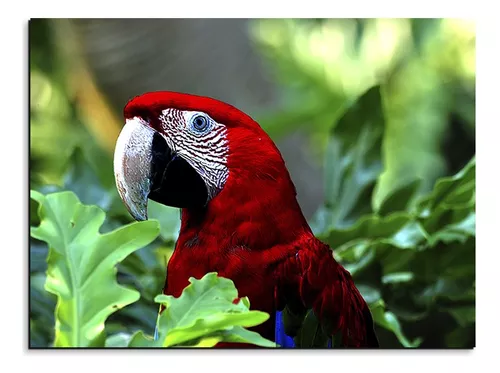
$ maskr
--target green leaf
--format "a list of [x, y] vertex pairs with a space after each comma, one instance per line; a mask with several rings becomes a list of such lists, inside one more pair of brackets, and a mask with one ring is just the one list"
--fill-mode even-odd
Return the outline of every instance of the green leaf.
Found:
[[30, 245], [30, 273], [39, 272], [45, 272], [47, 266], [46, 259], [48, 252], [48, 248], [46, 244], [42, 242], [35, 240], [31, 240]]
[[295, 311], [295, 312], [291, 310], [289, 305], [287, 304], [283, 310], [281, 315], [283, 323], [284, 329], [285, 334], [291, 337], [295, 337], [302, 326], [303, 322], [308, 310], [304, 308]]
[[438, 73], [431, 65], [426, 55], [427, 59], [417, 58], [409, 58], [394, 71], [392, 71], [384, 87], [383, 96], [387, 126], [384, 141], [384, 172], [380, 176], [373, 199], [376, 206], [398, 185], [417, 178], [422, 179], [422, 185], [417, 192], [426, 193], [431, 189], [436, 179], [446, 173], [446, 163], [441, 150], [441, 144], [445, 135], [451, 109], [453, 90], [443, 83], [442, 73]]
[[32, 273], [30, 276], [30, 302], [29, 304], [30, 308], [29, 312], [30, 316], [30, 347], [47, 347], [52, 343], [54, 336], [53, 326], [54, 324], [54, 310], [56, 303], [55, 297], [44, 290], [44, 285], [46, 278], [45, 273]]
[[193, 344], [185, 347], [198, 348], [209, 348], [213, 347], [218, 343], [222, 341], [223, 337], [219, 335], [211, 335], [209, 336], [200, 338], [200, 339]]
[[475, 292], [472, 285], [473, 281], [472, 279], [462, 279], [464, 280], [448, 278], [443, 276], [438, 278], [435, 283], [432, 283], [426, 287], [420, 294], [415, 294], [415, 300], [420, 304], [429, 307], [434, 303], [442, 300], [446, 300], [445, 304], [448, 304], [456, 302], [462, 303], [463, 302], [474, 302], [475, 298]]
[[[334, 255], [354, 277], [356, 284], [371, 306], [375, 305], [377, 287], [373, 287], [373, 283], [379, 283], [384, 299], [390, 306], [391, 312], [381, 312], [378, 316], [378, 324], [395, 333], [402, 344], [408, 346], [414, 345], [401, 336], [401, 326], [395, 315], [402, 315], [403, 321], [412, 322], [428, 318], [434, 306], [455, 309], [462, 302], [473, 302], [475, 297], [474, 283], [475, 273], [475, 206], [474, 195], [475, 181], [472, 161], [463, 170], [456, 175], [438, 180], [434, 189], [428, 195], [420, 199], [412, 211], [407, 203], [404, 211], [395, 211], [385, 216], [373, 214], [364, 216], [348, 229], [336, 228], [329, 230], [322, 238], [335, 248]], [[371, 292], [363, 288], [368, 285], [376, 291]], [[463, 315], [456, 313], [454, 317], [458, 319]], [[386, 201], [394, 197], [390, 196]]]
[[398, 212], [385, 217], [380, 217], [376, 215], [368, 215], [361, 218], [352, 227], [345, 229], [332, 229], [324, 239], [330, 246], [342, 250], [341, 246], [349, 243], [355, 240], [370, 240], [374, 242], [383, 242], [403, 249], [414, 248], [419, 244], [426, 239], [425, 233], [421, 228], [419, 224], [412, 220], [409, 214], [402, 212]]
[[[69, 166], [67, 172], [64, 176], [64, 182], [63, 189], [74, 192], [83, 204], [96, 205], [105, 211], [107, 211], [111, 204], [113, 195], [109, 189], [111, 188], [104, 188], [96, 173], [93, 169], [86, 157], [84, 152], [80, 147], [76, 147], [69, 161]], [[112, 189], [115, 189], [114, 184]]]
[[314, 310], [309, 310], [306, 315], [304, 319], [301, 327], [294, 339], [297, 348], [327, 348], [329, 339], [328, 335], [324, 333], [323, 329], [319, 320], [313, 311]]
[[471, 324], [475, 323], [475, 307], [473, 306], [468, 306], [466, 307], [459, 307], [450, 309], [449, 312], [456, 320], [460, 326], [464, 327]]
[[372, 286], [363, 284], [358, 284], [357, 287], [362, 296], [366, 303], [371, 304], [376, 302], [381, 299], [381, 294], [379, 290]]
[[394, 212], [406, 210], [409, 206], [413, 197], [421, 184], [421, 179], [417, 179], [403, 184], [400, 187], [393, 190], [392, 193], [385, 197], [377, 211], [378, 214], [382, 216], [386, 216]]
[[141, 301], [135, 303], [117, 312], [117, 316], [119, 316], [121, 320], [126, 320], [127, 326], [128, 324], [127, 330], [133, 332], [139, 329], [154, 331], [155, 325], [156, 320], [158, 315], [158, 306], [153, 303], [146, 303], [142, 297]]
[[130, 341], [132, 336], [131, 335], [126, 333], [120, 332], [121, 333], [114, 334], [110, 336], [106, 339], [105, 346], [105, 347], [110, 348], [126, 348], [128, 345]]
[[437, 29], [442, 21], [442, 19], [420, 18], [410, 19], [411, 31], [412, 37], [417, 50], [422, 49], [428, 39], [433, 37], [437, 31]]
[[431, 214], [431, 211], [442, 205], [449, 207], [460, 207], [470, 202], [475, 195], [475, 158], [474, 156], [463, 169], [455, 175], [448, 177], [444, 177], [437, 181], [431, 193], [426, 197], [421, 199], [418, 204], [418, 209], [421, 217], [426, 218]]
[[458, 348], [462, 349], [466, 348], [470, 349], [475, 347], [475, 343], [473, 342], [475, 338], [475, 326], [468, 327], [459, 327], [455, 329], [451, 332], [446, 335], [445, 338], [446, 347], [451, 348]]
[[351, 106], [347, 110], [332, 130], [327, 148], [325, 171], [325, 187], [326, 205], [331, 214], [329, 226], [344, 227], [351, 225], [361, 216], [371, 212], [370, 206], [372, 192], [378, 177], [382, 170], [382, 163], [381, 148], [385, 125], [380, 90], [378, 86], [368, 90]]
[[[343, 251], [339, 254], [334, 255], [339, 262], [343, 263], [345, 269], [349, 271], [354, 278], [361, 272], [365, 270], [375, 261], [376, 257], [376, 252], [372, 246], [369, 242], [363, 242], [350, 247], [346, 245], [347, 250]], [[350, 252], [356, 252], [358, 248], [365, 249], [364, 254], [359, 257], [359, 259], [349, 260]]]
[[219, 332], [222, 338], [220, 340], [225, 342], [236, 343], [248, 343], [256, 345], [263, 347], [273, 348], [277, 347], [276, 343], [268, 340], [259, 335], [258, 333], [248, 330], [241, 326], [235, 326], [233, 328]]
[[[425, 227], [427, 231], [435, 232], [429, 236], [429, 245], [434, 246], [440, 242], [449, 243], [456, 241], [464, 243], [469, 237], [475, 236], [476, 215], [471, 206], [463, 209], [452, 209], [441, 213], [432, 215], [432, 221], [425, 221]], [[439, 218], [435, 217], [438, 215]]]
[[415, 275], [411, 272], [394, 272], [396, 273], [391, 273], [383, 276], [382, 279], [382, 283], [384, 284], [388, 284], [403, 283], [412, 281]]
[[160, 224], [160, 235], [164, 241], [169, 242], [174, 242], [177, 238], [180, 228], [180, 209], [166, 206], [155, 202], [151, 200], [148, 203], [148, 214], [150, 219], [157, 219]]
[[392, 331], [396, 336], [403, 346], [409, 348], [413, 348], [417, 347], [421, 344], [422, 340], [421, 338], [417, 338], [413, 341], [409, 341], [404, 335], [399, 322], [397, 318], [393, 313], [389, 311], [385, 311], [385, 306], [384, 301], [380, 300], [375, 303], [371, 305], [370, 304], [370, 308], [374, 322], [388, 330]]
[[[179, 298], [162, 294], [155, 297], [156, 302], [163, 304], [166, 308], [159, 317], [158, 326], [158, 340], [154, 340], [140, 332], [134, 335], [129, 345], [131, 347], [163, 347], [190, 346], [200, 344], [208, 346], [213, 343], [224, 342], [250, 343], [266, 347], [276, 347], [275, 343], [265, 339], [256, 333], [244, 330], [245, 327], [251, 327], [261, 324], [269, 318], [269, 314], [258, 311], [250, 311], [248, 299], [240, 299], [236, 304], [232, 302], [239, 296], [232, 280], [219, 277], [214, 273], [210, 273], [199, 279], [189, 278], [191, 284], [186, 287]], [[204, 337], [209, 339], [203, 341]]]
[[154, 298], [163, 287], [165, 282], [166, 262], [165, 258], [157, 255], [157, 251], [162, 247], [158, 240], [151, 244], [134, 252], [125, 259], [118, 267], [121, 276], [120, 279], [121, 283], [129, 285], [140, 291], [142, 296], [149, 302], [153, 303]]
[[84, 206], [72, 192], [61, 192], [44, 196], [33, 190], [30, 196], [40, 204], [39, 210], [40, 226], [31, 228], [31, 236], [47, 243], [49, 247], [47, 278], [45, 285], [47, 291], [57, 296], [55, 335], [54, 347], [93, 347], [104, 346], [104, 324], [108, 316], [120, 309], [138, 300], [140, 294], [136, 291], [124, 288], [116, 282], [116, 265], [134, 251], [150, 243], [160, 232], [156, 221], [137, 222], [103, 235], [98, 232], [105, 219], [105, 213], [96, 206]]
[[[33, 113], [30, 119], [30, 159], [35, 160], [36, 169], [30, 171], [39, 174], [42, 183], [47, 184], [56, 184], [61, 185], [62, 175], [67, 165], [68, 160], [73, 152], [74, 148], [78, 145], [81, 134], [81, 126], [77, 126], [65, 115], [59, 115], [55, 113], [49, 113], [45, 111], [38, 113]], [[62, 112], [70, 106], [65, 102], [52, 102], [48, 107]], [[59, 96], [60, 93], [53, 85], [49, 91], [54, 92], [53, 96]], [[59, 101], [60, 97], [54, 97], [54, 101]], [[56, 105], [60, 105], [58, 109]]]

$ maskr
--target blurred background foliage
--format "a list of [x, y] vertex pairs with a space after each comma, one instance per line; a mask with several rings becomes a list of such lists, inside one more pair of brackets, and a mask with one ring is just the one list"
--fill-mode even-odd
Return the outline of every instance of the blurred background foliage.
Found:
[[[453, 19], [369, 19], [231, 20], [188, 19], [168, 20], [88, 20], [31, 20], [29, 25], [30, 53], [30, 188], [45, 193], [58, 190], [73, 190], [83, 203], [99, 205], [107, 214], [106, 231], [131, 221], [115, 190], [112, 166], [113, 147], [122, 125], [121, 111], [129, 98], [150, 90], [174, 90], [210, 96], [233, 104], [254, 117], [279, 145], [297, 187], [298, 199], [315, 232], [340, 251], [335, 255], [349, 268], [375, 313], [384, 308], [376, 324], [382, 347], [418, 346], [425, 348], [470, 347], [475, 346], [475, 229], [474, 203], [475, 171], [471, 164], [458, 179], [446, 179], [440, 184], [467, 191], [441, 194], [437, 179], [457, 174], [475, 155], [475, 24], [469, 21]], [[150, 217], [160, 220], [161, 238], [127, 258], [119, 267], [119, 282], [140, 290], [142, 300], [115, 313], [105, 324], [108, 331], [154, 330], [157, 308], [152, 299], [162, 290], [166, 263], [171, 254], [180, 223], [178, 211], [150, 202]], [[49, 346], [53, 340], [54, 298], [44, 290], [47, 248], [43, 242], [30, 238], [30, 340], [32, 346]], [[369, 237], [368, 225], [376, 226], [385, 215], [389, 221], [386, 235], [415, 234], [406, 224], [426, 214], [426, 230], [440, 235], [422, 251], [422, 243], [414, 239], [405, 252], [389, 250], [387, 242]], [[374, 85], [380, 85], [379, 104], [360, 102], [359, 97]], [[30, 223], [37, 225], [36, 204], [32, 201]], [[408, 216], [395, 225], [394, 212]], [[463, 230], [447, 229], [458, 224]]]

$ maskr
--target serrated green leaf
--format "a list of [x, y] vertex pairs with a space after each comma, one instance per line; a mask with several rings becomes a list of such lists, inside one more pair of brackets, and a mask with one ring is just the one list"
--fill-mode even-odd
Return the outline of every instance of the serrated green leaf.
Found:
[[[163, 347], [180, 346], [190, 341], [195, 340], [203, 336], [220, 330], [231, 329], [236, 326], [251, 327], [261, 324], [269, 318], [268, 314], [258, 311], [240, 313], [226, 312], [215, 313], [209, 316], [204, 316], [204, 319], [199, 318], [195, 319], [194, 323], [187, 326], [174, 326], [168, 331], [163, 343]], [[159, 326], [160, 336], [165, 327], [162, 323], [162, 319], [160, 315]], [[182, 325], [180, 321], [178, 325]]]
[[[189, 278], [190, 284], [183, 291], [179, 298], [163, 294], [156, 296], [155, 301], [162, 304], [166, 307], [160, 316], [158, 322], [158, 339], [154, 340], [143, 333], [136, 333], [128, 346], [132, 347], [161, 347], [192, 346], [200, 343], [209, 345], [217, 339], [221, 342], [251, 343], [266, 347], [276, 347], [275, 343], [265, 339], [256, 333], [242, 330], [246, 327], [251, 327], [261, 324], [269, 318], [268, 313], [257, 311], [250, 311], [248, 299], [243, 298], [236, 303], [232, 303], [238, 296], [234, 283], [229, 279], [218, 277], [216, 273], [210, 273], [199, 279]], [[203, 338], [210, 338], [203, 342]]]
[[39, 227], [31, 227], [32, 237], [45, 241], [49, 246], [47, 277], [44, 289], [56, 295], [58, 300], [55, 311], [56, 318], [54, 347], [95, 347], [104, 345], [104, 323], [107, 317], [119, 309], [136, 301], [140, 297], [137, 291], [124, 288], [117, 283], [115, 265], [120, 262], [132, 252], [150, 243], [160, 232], [156, 221], [137, 222], [103, 235], [98, 232], [104, 221], [105, 213], [96, 206], [84, 206], [72, 192], [61, 192], [44, 196], [32, 190], [31, 196], [40, 203], [39, 211], [40, 223]]

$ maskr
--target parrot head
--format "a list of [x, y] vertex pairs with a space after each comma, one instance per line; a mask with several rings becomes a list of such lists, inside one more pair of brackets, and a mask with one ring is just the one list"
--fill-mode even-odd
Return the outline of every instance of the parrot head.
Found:
[[[280, 153], [271, 139], [253, 119], [233, 106], [211, 98], [180, 93], [163, 91], [143, 94], [130, 100], [124, 110], [125, 124], [117, 141], [114, 156], [114, 170], [117, 189], [130, 214], [137, 220], [147, 220], [148, 198], [164, 205], [180, 208], [202, 208], [222, 194], [248, 191], [259, 187], [259, 183], [268, 183], [279, 190], [292, 190], [295, 198], [295, 190]], [[287, 188], [280, 188], [281, 184], [286, 184]]]

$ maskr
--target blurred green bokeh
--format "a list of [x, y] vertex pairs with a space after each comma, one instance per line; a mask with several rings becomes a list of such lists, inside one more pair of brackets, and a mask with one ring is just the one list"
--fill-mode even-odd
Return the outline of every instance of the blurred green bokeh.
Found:
[[[329, 162], [328, 148], [329, 136], [347, 108], [372, 86], [381, 85], [383, 113], [385, 128], [381, 142], [383, 171], [377, 181], [370, 203], [376, 212], [388, 194], [420, 178], [415, 196], [429, 194], [438, 178], [455, 174], [464, 167], [475, 154], [475, 24], [469, 21], [450, 19], [355, 19], [280, 20], [248, 20], [248, 34], [255, 52], [271, 79], [278, 98], [272, 105], [250, 113], [277, 142], [296, 132], [305, 139], [311, 162], [324, 170], [325, 177], [306, 181], [311, 185], [325, 185], [325, 196], [319, 197], [328, 202], [328, 172], [336, 165]], [[112, 167], [114, 143], [121, 127], [121, 107], [113, 107], [114, 98], [107, 94], [93, 72], [90, 58], [79, 50], [74, 27], [68, 22], [45, 20], [31, 20], [30, 25], [30, 187], [38, 191], [73, 190], [84, 203], [99, 205], [107, 214], [106, 230], [131, 221], [115, 191]], [[128, 258], [119, 269], [119, 281], [141, 290], [141, 301], [113, 315], [106, 325], [111, 332], [126, 326], [127, 330], [154, 329], [157, 309], [152, 298], [161, 291], [165, 274], [165, 264], [171, 254], [179, 224], [178, 211], [152, 203], [149, 214], [162, 223], [161, 239]], [[54, 299], [43, 289], [46, 249], [42, 242], [31, 239], [30, 325], [32, 346], [49, 346], [52, 340]], [[463, 317], [464, 322], [459, 328], [449, 313], [437, 313], [426, 326], [412, 322], [409, 315], [403, 323], [404, 332], [412, 338], [423, 337], [422, 348], [471, 347], [475, 344], [475, 317]], [[381, 343], [388, 347], [401, 347], [401, 340], [381, 331]], [[117, 54], [108, 56], [110, 64], [123, 62]], [[36, 224], [36, 205], [31, 205], [31, 224]], [[317, 223], [322, 206], [314, 206], [319, 211], [311, 219], [312, 224]], [[357, 143], [352, 140], [353, 153]]]

